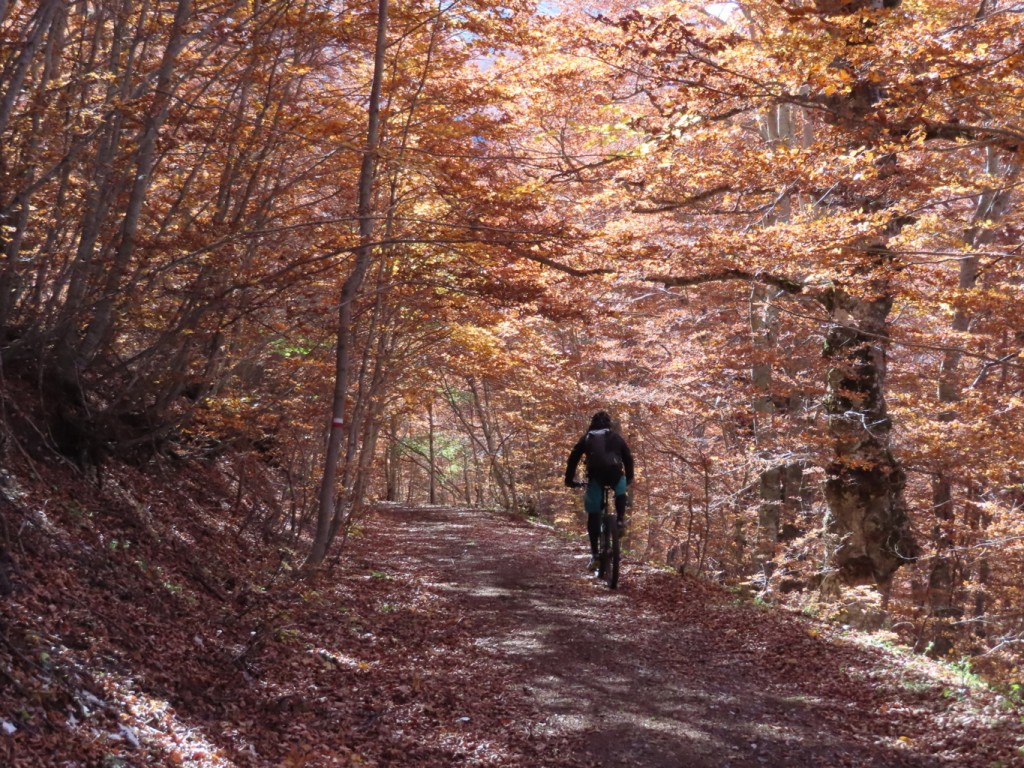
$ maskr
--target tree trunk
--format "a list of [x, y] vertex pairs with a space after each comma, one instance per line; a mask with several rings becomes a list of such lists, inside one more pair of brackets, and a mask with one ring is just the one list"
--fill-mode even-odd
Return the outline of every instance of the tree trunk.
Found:
[[436, 474], [437, 470], [436, 466], [435, 445], [435, 424], [433, 414], [433, 406], [432, 403], [428, 406], [428, 425], [429, 479], [429, 505], [436, 505], [437, 501], [436, 486]]
[[[944, 617], [957, 616], [962, 612], [954, 603], [956, 571], [951, 550], [955, 542], [947, 529], [956, 516], [952, 485], [947, 475], [947, 468], [940, 466], [933, 483], [933, 507], [936, 518], [934, 541], [935, 552], [929, 573], [927, 597], [929, 607], [933, 615]], [[978, 196], [970, 227], [963, 232], [964, 243], [973, 250], [983, 247], [991, 236], [991, 224], [1003, 216], [1011, 200], [1011, 191], [1022, 167], [1018, 161], [1004, 168], [994, 148], [986, 148], [985, 173], [990, 177], [1003, 179], [999, 189], [987, 191]], [[961, 398], [963, 388], [960, 379], [961, 354], [953, 349], [945, 353], [940, 368], [937, 395], [943, 408], [938, 415], [940, 422], [956, 421], [957, 414], [954, 406]], [[970, 252], [959, 261], [958, 289], [968, 292], [976, 288], [979, 275], [979, 256]], [[959, 334], [968, 333], [971, 325], [971, 317], [965, 309], [957, 307], [952, 320], [952, 329]]]
[[503, 509], [512, 509], [514, 504], [514, 491], [511, 478], [506, 478], [501, 462], [501, 447], [495, 434], [496, 428], [491, 420], [494, 414], [490, 406], [486, 381], [479, 385], [471, 378], [468, 383], [470, 388], [474, 409], [480, 422], [480, 426], [483, 437], [483, 446], [487, 456], [489, 473], [499, 493], [499, 503]]
[[751, 286], [750, 323], [755, 352], [758, 356], [751, 368], [751, 378], [754, 391], [754, 438], [761, 460], [767, 465], [762, 468], [759, 481], [758, 533], [756, 558], [758, 567], [764, 570], [773, 559], [778, 539], [782, 498], [782, 469], [775, 460], [773, 445], [775, 431], [773, 422], [775, 409], [771, 394], [772, 372], [771, 365], [767, 358], [775, 344], [778, 313], [772, 303], [781, 291], [756, 280]]
[[134, 254], [140, 219], [151, 183], [156, 154], [157, 139], [168, 117], [175, 89], [172, 83], [179, 56], [185, 45], [185, 28], [192, 12], [192, 0], [179, 0], [167, 45], [157, 74], [153, 110], [140, 134], [136, 158], [135, 174], [127, 207], [121, 227], [120, 238], [102, 298], [80, 344], [79, 358], [87, 362], [107, 344], [115, 321], [115, 302], [119, 287]]
[[4, 94], [0, 102], [0, 135], [5, 132], [13, 115], [15, 105], [21, 92], [35, 56], [49, 32], [51, 24], [57, 18], [63, 4], [63, 0], [47, 0], [38, 8], [22, 50], [14, 64], [10, 75], [0, 82]]
[[934, 616], [951, 616], [957, 613], [953, 604], [954, 580], [954, 567], [949, 550], [953, 542], [945, 525], [953, 520], [953, 502], [951, 485], [947, 477], [940, 473], [932, 481], [933, 510], [935, 517], [933, 540], [936, 551], [930, 569], [927, 593], [928, 607]]
[[307, 564], [314, 567], [324, 560], [330, 543], [331, 523], [335, 516], [337, 466], [342, 447], [346, 443], [345, 404], [350, 381], [353, 305], [369, 265], [373, 227], [372, 202], [377, 155], [380, 142], [380, 110], [388, 18], [388, 0], [378, 0], [377, 31], [375, 46], [374, 67], [367, 117], [367, 139], [359, 176], [358, 211], [360, 244], [356, 252], [352, 270], [342, 287], [339, 311], [334, 395], [323, 479], [319, 499], [316, 533]]
[[903, 493], [906, 475], [889, 448], [891, 427], [884, 396], [888, 339], [887, 321], [893, 300], [884, 289], [874, 298], [857, 298], [838, 288], [832, 290], [825, 302], [832, 318], [823, 353], [830, 359], [825, 406], [834, 447], [834, 458], [826, 468], [825, 496], [829, 507], [825, 527], [837, 540], [833, 558], [841, 579], [850, 584], [887, 584], [895, 570], [916, 556], [916, 548], [909, 536]]
[[[778, 332], [778, 310], [774, 303], [783, 291], [760, 280], [751, 283], [750, 324], [754, 349], [757, 357], [751, 369], [751, 380], [754, 392], [754, 440], [762, 465], [759, 483], [758, 533], [756, 551], [757, 566], [768, 576], [772, 570], [780, 527], [783, 496], [783, 468], [777, 458], [775, 450], [775, 408], [772, 396], [772, 364], [769, 357], [776, 347]], [[761, 131], [762, 138], [770, 146], [793, 146], [795, 142], [792, 108], [789, 104], [773, 105], [763, 120]], [[763, 220], [765, 226], [789, 220], [792, 212], [789, 194], [782, 194], [776, 206]]]
[[390, 502], [398, 502], [400, 473], [401, 449], [398, 434], [398, 416], [392, 414], [388, 431], [388, 446], [385, 458], [386, 500]]

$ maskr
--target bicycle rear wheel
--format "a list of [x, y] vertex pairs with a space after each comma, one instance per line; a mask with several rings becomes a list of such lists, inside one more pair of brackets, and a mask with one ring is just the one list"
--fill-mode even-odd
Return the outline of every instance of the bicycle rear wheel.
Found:
[[600, 548], [598, 558], [598, 571], [597, 575], [599, 579], [606, 580], [607, 575], [611, 569], [611, 546], [610, 533], [607, 521], [607, 515], [602, 517], [602, 522], [600, 538]]
[[609, 554], [609, 566], [606, 580], [610, 589], [616, 589], [618, 584], [620, 568], [620, 532], [616, 516], [610, 514], [607, 526], [611, 531], [611, 550]]

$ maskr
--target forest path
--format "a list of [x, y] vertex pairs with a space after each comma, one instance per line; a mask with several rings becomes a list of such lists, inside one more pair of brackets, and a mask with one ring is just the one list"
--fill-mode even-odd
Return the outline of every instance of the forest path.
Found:
[[[529, 764], [671, 767], [734, 766], [887, 766], [998, 765], [1010, 742], [1008, 733], [949, 703], [965, 696], [938, 681], [894, 664], [885, 651], [844, 642], [822, 624], [803, 617], [737, 604], [715, 587], [625, 562], [620, 590], [613, 592], [585, 573], [585, 547], [557, 538], [550, 529], [479, 510], [392, 510], [382, 512], [365, 543], [394, 568], [411, 573], [459, 614], [458, 625], [485, 658], [472, 673], [470, 685], [493, 689], [516, 727], [541, 740], [561, 739], [571, 746], [559, 756], [534, 753]], [[444, 686], [442, 664], [432, 683]]]

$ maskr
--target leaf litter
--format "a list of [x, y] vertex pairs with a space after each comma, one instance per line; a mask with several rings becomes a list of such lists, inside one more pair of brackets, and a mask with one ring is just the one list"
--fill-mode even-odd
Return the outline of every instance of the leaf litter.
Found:
[[[300, 553], [256, 541], [218, 500], [231, 497], [222, 475], [211, 465], [206, 476], [184, 474], [156, 481], [126, 467], [101, 490], [76, 488], [74, 507], [61, 502], [58, 476], [3, 503], [7, 530], [20, 530], [10, 593], [0, 610], [0, 763], [16, 766], [188, 766], [618, 766], [1006, 766], [1024, 763], [1022, 715], [1011, 701], [947, 667], [898, 651], [881, 641], [793, 613], [744, 604], [720, 587], [626, 560], [620, 589], [612, 593], [584, 572], [585, 553], [544, 527], [487, 510], [383, 507], [360, 524], [337, 564], [307, 579], [297, 578]], [[143, 516], [134, 497], [155, 499]]]

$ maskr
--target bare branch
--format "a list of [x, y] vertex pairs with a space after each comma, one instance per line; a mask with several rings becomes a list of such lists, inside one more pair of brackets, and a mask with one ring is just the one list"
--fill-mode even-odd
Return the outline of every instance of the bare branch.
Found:
[[633, 209], [633, 213], [646, 214], [653, 214], [677, 210], [708, 199], [731, 190], [731, 186], [723, 183], [704, 191], [700, 192], [678, 201], [655, 200], [656, 207], [647, 208], [639, 207]]
[[498, 241], [496, 244], [504, 246], [510, 250], [516, 257], [532, 261], [576, 277], [587, 277], [597, 275], [615, 274], [615, 270], [607, 268], [577, 269], [524, 249], [515, 247], [512, 243]]
[[762, 282], [776, 287], [790, 294], [801, 294], [804, 290], [805, 286], [786, 277], [763, 272], [751, 272], [735, 268], [726, 268], [719, 271], [697, 275], [687, 276], [654, 275], [644, 278], [648, 282], [656, 282], [661, 283], [667, 287], [684, 287], [719, 281], [740, 280]]

